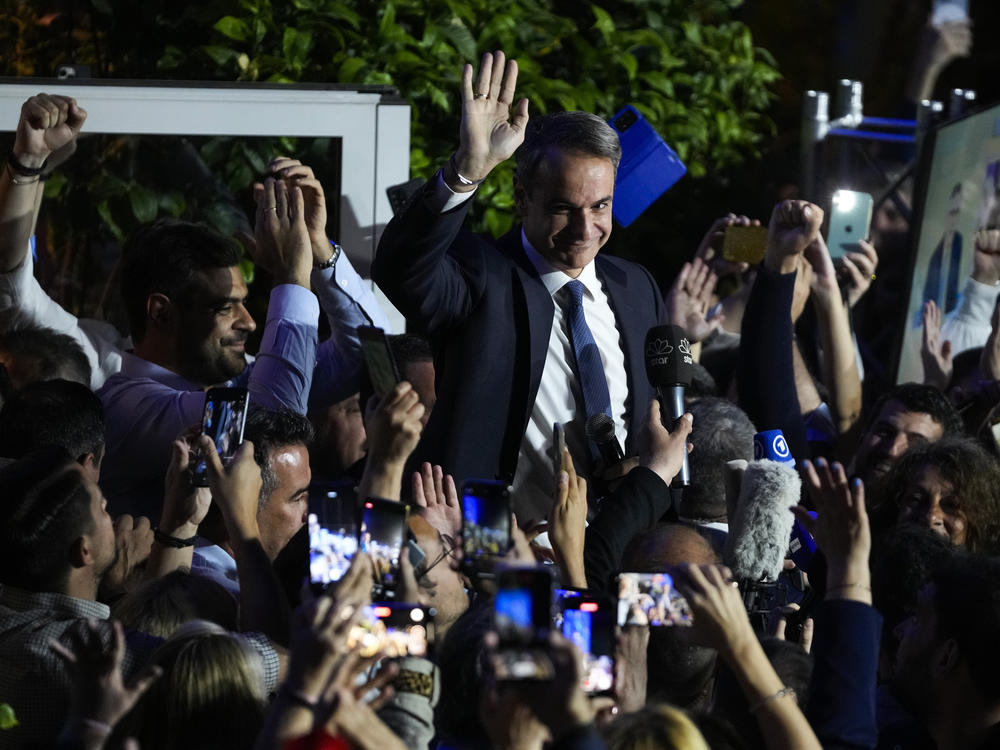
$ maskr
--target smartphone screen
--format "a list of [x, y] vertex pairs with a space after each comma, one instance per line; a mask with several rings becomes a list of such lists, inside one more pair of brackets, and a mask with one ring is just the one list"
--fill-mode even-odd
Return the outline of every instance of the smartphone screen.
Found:
[[365, 364], [376, 398], [381, 399], [394, 388], [401, 379], [384, 331], [380, 328], [368, 326], [358, 326], [358, 332]]
[[611, 600], [586, 591], [572, 590], [556, 590], [556, 602], [558, 626], [562, 635], [573, 643], [583, 653], [583, 666], [582, 689], [589, 694], [603, 694], [612, 692], [614, 684], [614, 631], [615, 621], [614, 606]]
[[726, 225], [723, 238], [722, 256], [725, 260], [736, 263], [745, 262], [752, 265], [760, 263], [765, 257], [767, 242], [767, 228], [759, 226], [745, 226], [734, 224]]
[[505, 555], [511, 547], [511, 520], [510, 487], [501, 481], [489, 480], [470, 480], [463, 483], [462, 496], [462, 539], [464, 558], [469, 561], [485, 558], [496, 558]]
[[320, 591], [330, 584], [340, 580], [347, 571], [358, 548], [358, 530], [355, 489], [350, 482], [337, 483], [315, 483], [310, 486], [308, 524], [310, 582], [314, 591]]
[[[202, 423], [202, 433], [211, 437], [215, 444], [223, 466], [228, 466], [232, 461], [243, 439], [244, 428], [247, 414], [248, 392], [246, 388], [213, 388], [207, 391]], [[197, 486], [207, 486], [208, 482], [206, 460], [199, 454], [195, 459], [191, 475], [191, 483]]]
[[873, 211], [873, 197], [867, 193], [845, 190], [838, 190], [833, 194], [827, 242], [831, 258], [840, 258], [851, 252], [860, 250], [859, 241], [868, 238]]
[[407, 507], [402, 503], [372, 497], [363, 503], [358, 538], [358, 548], [369, 555], [372, 560], [375, 585], [373, 590], [380, 597], [392, 598], [399, 575], [399, 558], [405, 537], [407, 513]]
[[651, 627], [670, 626], [687, 626], [691, 624], [691, 613], [689, 605], [682, 595], [674, 588], [672, 577], [667, 573], [648, 574], [644, 573], [623, 573], [618, 576], [619, 591], [618, 604], [618, 624], [622, 626], [627, 625], [647, 625]]
[[548, 652], [548, 644], [552, 615], [552, 577], [548, 569], [542, 566], [526, 568], [505, 568], [500, 571], [497, 578], [498, 587], [494, 602], [494, 624], [499, 640], [498, 649], [499, 663], [496, 678], [501, 681], [550, 680], [554, 675], [554, 668]]

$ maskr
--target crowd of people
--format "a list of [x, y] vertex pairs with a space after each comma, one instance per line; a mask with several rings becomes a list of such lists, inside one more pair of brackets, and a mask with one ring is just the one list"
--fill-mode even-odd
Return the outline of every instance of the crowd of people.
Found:
[[[641, 265], [600, 253], [612, 230], [612, 204], [621, 146], [606, 121], [581, 111], [535, 116], [516, 94], [518, 64], [496, 51], [462, 72], [459, 147], [384, 230], [372, 267], [372, 277], [407, 321], [397, 332], [328, 230], [323, 186], [298, 159], [277, 155], [254, 188], [254, 235], [240, 245], [202, 224], [162, 218], [136, 231], [123, 246], [118, 274], [129, 331], [67, 313], [36, 282], [30, 247], [47, 174], [85, 126], [86, 110], [72, 98], [41, 94], [26, 100], [0, 184], [0, 364], [4, 373], [0, 450], [0, 748], [576, 748], [990, 748], [1000, 746], [1000, 439], [991, 430], [998, 404], [965, 399], [971, 387], [1000, 380], [1000, 227], [985, 227], [975, 240], [976, 270], [994, 269], [992, 320], [959, 383], [932, 302], [924, 314], [926, 382], [892, 386], [866, 407], [852, 311], [876, 277], [878, 234], [835, 264], [823, 240], [821, 207], [803, 200], [782, 200], [767, 221], [766, 255], [758, 266], [726, 261], [720, 252], [726, 227], [761, 222], [729, 213], [718, 219], [665, 292]], [[679, 420], [665, 419], [666, 396], [646, 376], [645, 334], [667, 323], [681, 328], [694, 370]], [[482, 560], [463, 559], [462, 484], [487, 478], [510, 486], [510, 533], [493, 530]], [[463, 229], [477, 189], [499, 164], [514, 158], [517, 228], [499, 239]], [[202, 422], [208, 388], [246, 388], [244, 441], [225, 464]], [[351, 538], [364, 502], [378, 498], [407, 506], [405, 541], [390, 540], [376, 562]], [[509, 568], [588, 598], [567, 618], [567, 637], [536, 617], [538, 601], [502, 588]], [[380, 398], [367, 377], [357, 328], [373, 324], [386, 330], [401, 382]], [[259, 350], [251, 357], [246, 344], [255, 327], [239, 262], [245, 251], [273, 282]], [[585, 653], [602, 597], [625, 614], [609, 653]], [[408, 607], [417, 631], [383, 638], [372, 590]], [[779, 429], [797, 468], [754, 455], [754, 433]], [[585, 427], [593, 415], [606, 415], [623, 459], [611, 461]], [[527, 651], [504, 652], [503, 624], [525, 632]], [[202, 461], [209, 486], [191, 484], [191, 466]], [[509, 666], [530, 658], [529, 680]], [[318, 340], [321, 309], [331, 334]]]

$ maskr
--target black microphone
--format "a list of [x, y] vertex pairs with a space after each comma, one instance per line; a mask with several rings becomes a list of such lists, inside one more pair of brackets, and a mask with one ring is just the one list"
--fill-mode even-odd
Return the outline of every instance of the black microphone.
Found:
[[614, 422], [611, 416], [603, 412], [599, 412], [589, 416], [584, 427], [587, 438], [596, 444], [605, 467], [610, 467], [624, 460], [624, 452], [616, 436]]
[[[693, 359], [690, 352], [690, 342], [684, 329], [674, 325], [661, 325], [650, 328], [646, 335], [644, 350], [647, 376], [651, 385], [655, 388], [661, 403], [661, 418], [668, 429], [672, 429], [677, 420], [685, 413], [684, 395], [693, 378]], [[671, 487], [684, 487], [690, 485], [690, 470], [686, 452], [681, 469], [671, 483]]]

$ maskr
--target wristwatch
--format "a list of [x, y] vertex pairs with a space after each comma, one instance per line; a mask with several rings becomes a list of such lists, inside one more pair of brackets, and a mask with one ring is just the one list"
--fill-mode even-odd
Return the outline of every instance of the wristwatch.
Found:
[[330, 258], [317, 266], [317, 270], [335, 269], [336, 264], [343, 250], [342, 246], [335, 242], [330, 242], [333, 247], [333, 252]]

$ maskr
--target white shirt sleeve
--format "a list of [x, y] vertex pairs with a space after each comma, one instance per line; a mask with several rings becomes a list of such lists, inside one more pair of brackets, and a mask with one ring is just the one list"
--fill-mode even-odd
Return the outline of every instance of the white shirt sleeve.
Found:
[[952, 357], [964, 351], [984, 345], [992, 330], [990, 321], [1000, 288], [998, 285], [990, 285], [979, 282], [970, 277], [967, 281], [962, 293], [961, 303], [958, 308], [946, 316], [941, 328], [941, 338], [952, 343]]

